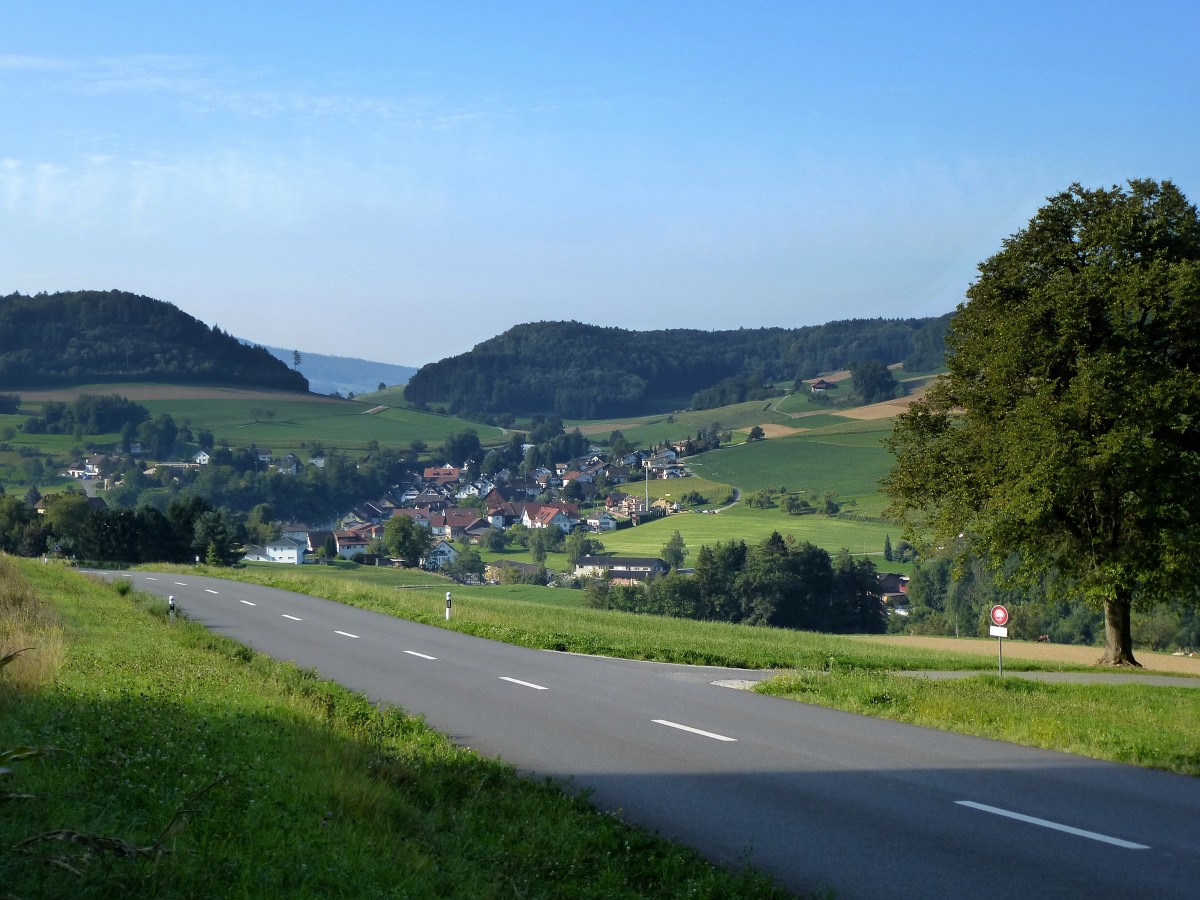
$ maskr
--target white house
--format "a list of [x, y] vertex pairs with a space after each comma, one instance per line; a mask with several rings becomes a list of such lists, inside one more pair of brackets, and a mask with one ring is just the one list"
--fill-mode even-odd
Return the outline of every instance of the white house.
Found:
[[522, 515], [522, 524], [529, 528], [541, 528], [556, 527], [565, 533], [569, 533], [573, 525], [571, 518], [561, 509], [549, 506], [534, 510], [527, 506]]
[[193, 461], [199, 465], [204, 466], [210, 464], [211, 456], [207, 451], [202, 449], [192, 456]]
[[617, 519], [606, 511], [601, 511], [587, 518], [586, 523], [589, 529], [594, 532], [601, 532], [615, 530], [617, 526]]
[[421, 561], [422, 568], [433, 571], [440, 570], [457, 559], [459, 552], [451, 542], [442, 539], [435, 544]]
[[263, 548], [268, 561], [293, 564], [302, 564], [307, 542], [302, 542], [289, 537], [280, 537], [266, 544]]
[[660, 558], [610, 557], [584, 556], [579, 558], [574, 573], [576, 577], [610, 577], [614, 583], [645, 583], [669, 572], [669, 566]]
[[249, 561], [295, 564], [301, 564], [306, 548], [305, 544], [288, 537], [282, 537], [268, 543], [264, 546], [252, 546], [247, 548], [243, 559]]
[[370, 541], [353, 531], [335, 531], [334, 536], [338, 556], [348, 560], [358, 553], [366, 553]]

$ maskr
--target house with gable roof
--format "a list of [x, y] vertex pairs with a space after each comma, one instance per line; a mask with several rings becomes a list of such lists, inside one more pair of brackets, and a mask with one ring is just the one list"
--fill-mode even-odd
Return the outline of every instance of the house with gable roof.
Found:
[[574, 573], [575, 577], [609, 577], [615, 583], [630, 584], [648, 582], [668, 572], [670, 566], [658, 558], [581, 556], [578, 561]]

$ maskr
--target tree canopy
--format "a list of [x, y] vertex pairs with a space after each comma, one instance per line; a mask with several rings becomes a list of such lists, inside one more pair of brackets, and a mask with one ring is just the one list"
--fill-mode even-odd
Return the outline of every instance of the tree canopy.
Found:
[[592, 418], [645, 413], [688, 406], [706, 407], [778, 395], [774, 381], [809, 378], [823, 371], [842, 368], [858, 358], [902, 362], [913, 371], [940, 367], [947, 317], [897, 320], [881, 319], [842, 321], [798, 329], [766, 328], [715, 332], [681, 329], [642, 332], [565, 322], [541, 322], [519, 325], [474, 347], [470, 352], [423, 366], [406, 384], [405, 398], [417, 404], [444, 403], [454, 413], [539, 413], [574, 418]]
[[910, 533], [925, 533], [941, 544], [973, 550], [995, 567], [1008, 566], [1016, 583], [1043, 581], [1051, 598], [1086, 599], [1105, 609], [1105, 664], [1134, 665], [1130, 626], [1131, 608], [1179, 598], [1195, 598], [1200, 578], [1200, 378], [1200, 219], [1195, 208], [1172, 183], [1139, 180], [1107, 189], [1086, 189], [1077, 184], [1050, 199], [1025, 228], [1005, 240], [1002, 250], [981, 264], [978, 278], [953, 317], [947, 337], [947, 373], [898, 420], [889, 443], [898, 460], [884, 483]]
[[219, 382], [306, 392], [309, 382], [298, 372], [290, 369], [261, 346], [247, 345], [215, 326], [211, 328], [169, 303], [120, 290], [43, 293], [32, 296], [16, 293], [0, 297], [0, 387], [157, 380]]

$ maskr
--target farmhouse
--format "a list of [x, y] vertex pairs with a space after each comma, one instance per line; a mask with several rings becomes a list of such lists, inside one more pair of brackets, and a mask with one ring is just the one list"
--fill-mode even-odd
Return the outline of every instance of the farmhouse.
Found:
[[244, 560], [292, 564], [301, 564], [306, 548], [304, 544], [290, 537], [281, 537], [260, 547], [254, 546], [248, 548]]
[[575, 577], [610, 577], [614, 583], [630, 584], [648, 582], [668, 572], [670, 567], [660, 558], [614, 557], [581, 556], [578, 561], [574, 573]]

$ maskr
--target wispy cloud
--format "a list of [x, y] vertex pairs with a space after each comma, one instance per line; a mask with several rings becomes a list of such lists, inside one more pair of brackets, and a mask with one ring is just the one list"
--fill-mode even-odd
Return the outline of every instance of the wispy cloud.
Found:
[[504, 116], [484, 101], [461, 100], [430, 93], [403, 93], [396, 97], [367, 93], [321, 91], [283, 84], [285, 80], [268, 71], [242, 72], [226, 70], [215, 60], [198, 56], [138, 55], [115, 57], [60, 58], [9, 54], [0, 56], [0, 72], [54, 80], [62, 90], [82, 95], [157, 95], [177, 97], [190, 111], [223, 112], [252, 119], [284, 118], [374, 120], [412, 128], [442, 129], [466, 126]]

